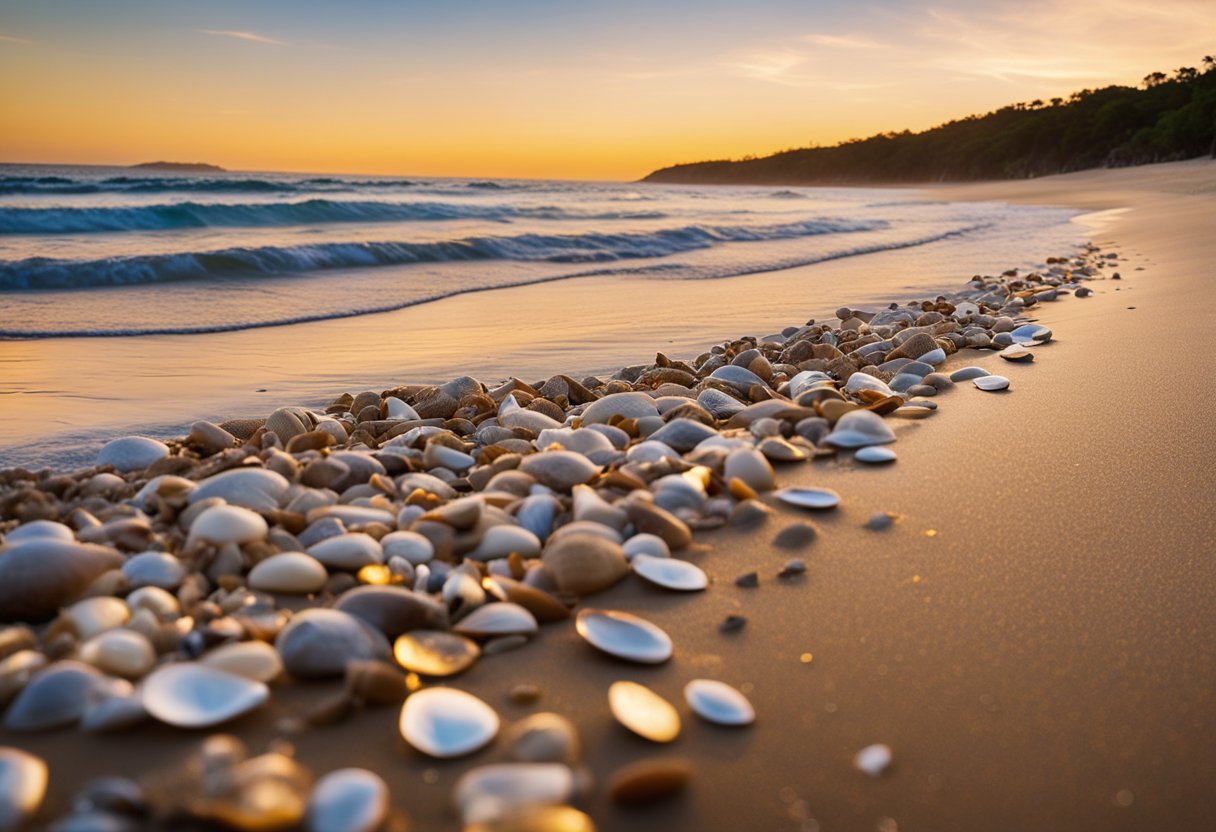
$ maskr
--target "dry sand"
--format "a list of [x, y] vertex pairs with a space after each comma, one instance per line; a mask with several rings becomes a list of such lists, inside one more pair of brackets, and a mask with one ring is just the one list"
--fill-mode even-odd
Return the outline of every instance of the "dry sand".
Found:
[[[600, 783], [623, 762], [659, 754], [683, 755], [695, 761], [695, 779], [686, 796], [643, 812], [614, 809], [600, 793], [588, 807], [603, 829], [812, 830], [1208, 830], [1216, 828], [1216, 657], [1212, 632], [1216, 617], [1216, 403], [1207, 344], [1216, 329], [1216, 164], [1205, 162], [1078, 174], [1034, 181], [933, 189], [941, 198], [1002, 199], [1094, 209], [1122, 209], [1094, 239], [1124, 255], [1123, 280], [1094, 283], [1096, 296], [1047, 305], [1041, 317], [1057, 334], [1032, 365], [1007, 365], [995, 356], [952, 356], [950, 368], [974, 361], [1013, 379], [1008, 394], [984, 394], [965, 385], [937, 397], [942, 410], [929, 421], [897, 423], [899, 462], [880, 471], [833, 460], [787, 469], [783, 480], [834, 487], [845, 499], [839, 511], [813, 518], [823, 533], [805, 552], [809, 575], [786, 583], [773, 577], [789, 554], [768, 545], [779, 528], [805, 516], [783, 508], [759, 532], [705, 534], [713, 550], [697, 559], [716, 581], [706, 594], [679, 597], [626, 582], [588, 604], [640, 611], [672, 633], [677, 657], [657, 669], [626, 665], [595, 655], [567, 625], [549, 626], [526, 648], [482, 662], [458, 681], [513, 719], [533, 710], [510, 704], [506, 694], [517, 682], [536, 682], [545, 692], [535, 709], [567, 713], [581, 729], [588, 764]], [[319, 773], [352, 763], [377, 769], [420, 829], [458, 827], [445, 801], [457, 776], [472, 764], [502, 759], [501, 746], [464, 761], [437, 764], [403, 748], [389, 708], [297, 737], [298, 755]], [[752, 729], [722, 730], [688, 718], [679, 741], [661, 748], [626, 734], [607, 713], [606, 688], [615, 679], [639, 680], [676, 702], [687, 679], [721, 678], [746, 690], [760, 715]], [[53, 766], [49, 810], [62, 811], [73, 788], [101, 773], [138, 774], [176, 759], [203, 736], [149, 726], [118, 738], [84, 737], [72, 731], [0, 739], [45, 755]], [[896, 763], [886, 776], [873, 779], [851, 768], [852, 754], [874, 741], [892, 746]], [[273, 736], [274, 713], [250, 717], [230, 727], [257, 744]], [[885, 534], [861, 528], [874, 511], [896, 511], [905, 519]], [[324, 686], [299, 686], [275, 697], [277, 710], [315, 696]], [[716, 626], [730, 612], [749, 617], [743, 632], [724, 636]], [[756, 568], [762, 575], [758, 589], [735, 588], [733, 578]]]

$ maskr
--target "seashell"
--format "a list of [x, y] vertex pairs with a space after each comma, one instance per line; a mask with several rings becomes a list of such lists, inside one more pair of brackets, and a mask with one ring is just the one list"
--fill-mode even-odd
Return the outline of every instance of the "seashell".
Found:
[[147, 677], [142, 687], [142, 701], [149, 714], [167, 724], [183, 728], [211, 727], [233, 719], [259, 707], [269, 699], [269, 691], [265, 684], [220, 670], [195, 663], [181, 663], [162, 667]]
[[129, 558], [123, 565], [122, 570], [132, 588], [153, 586], [168, 590], [176, 590], [186, 577], [186, 570], [180, 561], [172, 555], [162, 552], [146, 552]]
[[708, 378], [716, 379], [731, 387], [740, 393], [746, 395], [753, 386], [759, 385], [763, 387], [768, 386], [759, 375], [745, 368], [732, 365], [726, 365], [715, 369]]
[[610, 686], [608, 693], [610, 711], [618, 722], [639, 736], [657, 743], [665, 743], [673, 741], [680, 734], [681, 724], [678, 713], [670, 703], [647, 687], [631, 681], [617, 681]]
[[723, 391], [709, 387], [702, 390], [698, 395], [696, 401], [716, 419], [723, 420], [730, 418], [745, 408], [744, 404]]
[[670, 550], [665, 541], [657, 535], [642, 533], [633, 536], [624, 542], [623, 551], [627, 559], [643, 554], [658, 558], [666, 558], [671, 556]]
[[1036, 324], [1025, 324], [1014, 329], [1009, 333], [1015, 343], [1025, 345], [1042, 344], [1050, 341], [1053, 335], [1052, 331], [1046, 327]]
[[537, 557], [541, 552], [541, 543], [537, 536], [521, 526], [509, 525], [499, 525], [487, 529], [478, 545], [470, 552], [465, 555], [468, 560], [485, 561], [506, 557], [513, 553], [525, 558]]
[[417, 411], [402, 399], [395, 397], [389, 397], [384, 400], [386, 418], [390, 419], [412, 421], [417, 421], [421, 419]]
[[856, 768], [872, 776], [879, 776], [889, 767], [892, 761], [892, 752], [889, 746], [882, 744], [874, 744], [861, 749], [854, 757], [854, 764]]
[[805, 451], [781, 437], [775, 436], [768, 436], [758, 443], [757, 450], [769, 460], [780, 462], [793, 462], [806, 460], [809, 456]]
[[835, 508], [840, 503], [840, 496], [833, 490], [822, 488], [798, 487], [787, 487], [776, 492], [776, 496], [783, 502], [797, 507], [815, 510], [823, 510]]
[[423, 465], [427, 468], [432, 470], [442, 468], [458, 473], [462, 473], [477, 463], [471, 455], [459, 450], [437, 442], [429, 442], [423, 456]]
[[560, 591], [578, 595], [588, 595], [604, 590], [620, 581], [629, 573], [629, 566], [620, 545], [597, 535], [577, 533], [564, 535], [551, 541], [542, 555], [542, 560], [548, 572], [552, 574]]
[[499, 729], [499, 717], [491, 707], [473, 695], [460, 690], [444, 687], [431, 687], [417, 691], [406, 699], [400, 714], [399, 730], [403, 738], [414, 748], [429, 756], [442, 759], [463, 756], [484, 747], [495, 737]]
[[222, 645], [208, 652], [198, 659], [198, 664], [267, 684], [280, 677], [284, 669], [282, 659], [274, 647], [263, 641], [252, 640]]
[[284, 552], [261, 561], [250, 570], [247, 577], [247, 583], [250, 588], [259, 591], [284, 594], [308, 595], [318, 592], [325, 586], [329, 576], [324, 566], [315, 558], [300, 552]]
[[569, 618], [569, 608], [550, 593], [539, 588], [528, 585], [504, 576], [494, 576], [487, 584], [487, 589], [492, 591], [499, 599], [515, 603], [527, 610], [540, 622], [560, 621]]
[[126, 437], [113, 440], [104, 445], [98, 455], [96, 466], [111, 466], [124, 473], [145, 469], [170, 454], [168, 446], [159, 441], [143, 437]]
[[519, 634], [532, 635], [538, 631], [537, 619], [525, 608], [517, 604], [509, 602], [499, 602], [479, 607], [459, 621], [453, 628], [455, 632], [474, 637], [488, 637]]
[[382, 778], [374, 772], [360, 768], [344, 768], [327, 773], [316, 782], [309, 798], [305, 819], [305, 828], [310, 832], [374, 832], [383, 826], [389, 811], [389, 788]]
[[576, 728], [570, 720], [558, 714], [541, 712], [528, 716], [513, 725], [508, 733], [507, 742], [510, 756], [516, 761], [533, 763], [544, 762], [556, 762], [572, 764], [578, 761], [581, 751], [580, 742]]
[[521, 526], [534, 534], [542, 541], [547, 540], [552, 530], [555, 517], [562, 509], [561, 505], [553, 496], [546, 494], [536, 494], [526, 498], [515, 511], [516, 520]]
[[412, 531], [396, 531], [389, 534], [379, 540], [386, 561], [396, 557], [403, 558], [410, 563], [415, 565], [428, 562], [434, 557], [434, 547], [430, 540], [422, 535]]
[[734, 688], [720, 681], [704, 679], [696, 679], [688, 683], [684, 689], [684, 696], [689, 706], [697, 715], [710, 722], [726, 726], [740, 726], [750, 724], [755, 720], [754, 708], [745, 696]]
[[700, 568], [689, 562], [668, 557], [654, 557], [643, 553], [634, 556], [630, 562], [632, 570], [641, 577], [650, 582], [666, 589], [681, 591], [699, 591], [708, 587], [708, 577]]
[[75, 541], [75, 535], [71, 528], [64, 524], [48, 520], [34, 520], [21, 525], [4, 535], [4, 544], [13, 545], [20, 542], [33, 539], [50, 539], [71, 542]]
[[633, 524], [638, 532], [656, 535], [665, 541], [671, 550], [679, 550], [689, 545], [692, 539], [691, 532], [686, 524], [677, 517], [660, 507], [642, 500], [626, 500], [626, 509]]
[[856, 394], [864, 389], [877, 392], [884, 396], [897, 395], [887, 384], [875, 377], [861, 372], [855, 372], [850, 376], [842, 389], [847, 393]]
[[190, 493], [187, 501], [191, 504], [217, 497], [223, 499], [226, 503], [259, 512], [269, 513], [280, 507], [287, 494], [289, 483], [282, 475], [262, 468], [241, 468], [223, 472], [202, 480]]
[[307, 554], [329, 568], [350, 571], [356, 571], [364, 566], [384, 563], [383, 549], [376, 539], [364, 533], [346, 533], [327, 538], [308, 548]]
[[623, 540], [620, 532], [613, 528], [594, 522], [580, 520], [568, 523], [560, 527], [550, 535], [549, 543], [551, 544], [563, 538], [578, 534], [583, 534], [601, 538], [620, 545]]
[[760, 451], [750, 448], [741, 448], [730, 452], [724, 461], [723, 475], [726, 480], [739, 479], [756, 492], [772, 490], [775, 486], [775, 474], [767, 458]]
[[148, 673], [156, 663], [156, 653], [152, 645], [145, 636], [135, 631], [123, 629], [112, 629], [91, 638], [79, 648], [79, 659], [93, 665], [109, 674], [130, 679], [137, 679]]
[[297, 407], [285, 407], [275, 410], [267, 419], [265, 427], [267, 431], [275, 434], [284, 447], [293, 438], [313, 430], [314, 419], [307, 410]]
[[974, 379], [973, 383], [978, 389], [991, 392], [1005, 390], [1009, 388], [1010, 382], [1007, 378], [995, 375], [990, 375]]
[[980, 378], [989, 375], [988, 371], [976, 366], [971, 366], [958, 369], [952, 372], [949, 376], [949, 380], [954, 383]]
[[575, 485], [587, 483], [601, 471], [601, 466], [595, 465], [582, 455], [567, 451], [548, 451], [527, 456], [520, 462], [519, 469], [533, 477], [540, 483], [560, 492], [569, 492]]
[[713, 428], [694, 420], [686, 418], [677, 418], [667, 422], [662, 428], [649, 435], [648, 440], [660, 442], [680, 452], [690, 451], [703, 441], [717, 436], [718, 432]]
[[477, 661], [481, 654], [481, 650], [476, 643], [461, 635], [447, 632], [430, 630], [415, 630], [398, 637], [394, 645], [394, 655], [398, 663], [407, 670], [427, 676], [444, 677], [461, 673]]
[[86, 640], [106, 631], [125, 625], [131, 617], [131, 608], [121, 599], [108, 596], [101, 596], [82, 600], [65, 609], [61, 615], [69, 623], [76, 634], [82, 640]]
[[406, 632], [419, 629], [434, 630], [446, 630], [448, 626], [448, 610], [443, 604], [428, 595], [397, 586], [364, 586], [343, 593], [335, 605], [336, 610], [355, 616], [364, 621], [389, 638], [394, 639]]
[[608, 395], [588, 405], [582, 412], [581, 416], [583, 423], [608, 423], [613, 416], [629, 419], [640, 419], [659, 415], [658, 411], [653, 399], [647, 394], [639, 392], [623, 392]]
[[207, 509], [194, 519], [190, 526], [187, 545], [193, 542], [201, 541], [217, 545], [232, 543], [243, 544], [259, 540], [264, 540], [268, 532], [267, 522], [260, 514], [238, 506], [218, 505]]
[[537, 439], [537, 448], [548, 448], [556, 444], [564, 449], [586, 456], [598, 452], [612, 452], [615, 448], [607, 436], [596, 431], [584, 429], [559, 428], [542, 430]]
[[132, 591], [125, 600], [132, 616], [142, 609], [150, 611], [157, 619], [164, 620], [175, 618], [180, 614], [181, 610], [180, 604], [175, 596], [158, 587], [145, 587]]
[[81, 731], [96, 734], [127, 730], [147, 721], [149, 716], [143, 704], [140, 693], [133, 689], [127, 691], [105, 696], [89, 705], [80, 720], [79, 727]]
[[501, 763], [472, 768], [457, 781], [454, 789], [453, 800], [464, 822], [470, 824], [491, 822], [511, 815], [514, 811], [540, 806], [566, 803], [574, 797], [576, 783], [573, 771], [568, 766], [558, 763]]
[[779, 548], [790, 549], [799, 549], [809, 545], [818, 537], [818, 531], [813, 525], [803, 522], [795, 522], [782, 529], [774, 539], [773, 544]]
[[461, 569], [449, 571], [443, 582], [441, 596], [451, 613], [457, 615], [462, 615], [486, 603], [486, 594], [478, 577], [474, 577], [467, 571]]
[[4, 726], [15, 731], [37, 731], [60, 727], [77, 722], [91, 703], [110, 691], [130, 691], [130, 683], [109, 678], [90, 665], [74, 660], [64, 660], [38, 671], [21, 690], [5, 712]]
[[573, 516], [576, 521], [586, 521], [598, 523], [620, 531], [628, 522], [628, 516], [624, 509], [610, 504], [588, 485], [576, 485], [573, 490]]
[[880, 416], [868, 410], [854, 410], [843, 415], [838, 419], [832, 432], [824, 439], [824, 443], [841, 448], [856, 448], [893, 442], [896, 438], [893, 432]]
[[576, 616], [576, 629], [580, 636], [597, 649], [619, 658], [640, 663], [651, 664], [662, 663], [671, 657], [673, 650], [671, 639], [663, 630], [649, 621], [625, 612], [593, 609], [584, 609]]
[[946, 358], [946, 351], [939, 347], [924, 353], [919, 357], [919, 361], [933, 366], [937, 366], [945, 362]]
[[854, 455], [854, 459], [860, 462], [872, 464], [880, 464], [892, 462], [896, 460], [897, 456], [896, 452], [888, 447], [876, 446], [867, 446], [859, 449]]
[[684, 789], [691, 778], [692, 766], [685, 760], [673, 758], [643, 760], [626, 765], [614, 772], [609, 781], [608, 792], [613, 801], [621, 804], [632, 805], [652, 803], [670, 796]]
[[314, 523], [317, 519], [330, 518], [341, 521], [346, 527], [363, 526], [376, 523], [392, 527], [396, 521], [395, 513], [387, 510], [363, 506], [347, 505], [343, 504], [324, 506], [309, 513], [309, 521]]
[[523, 429], [535, 434], [539, 434], [544, 431], [562, 428], [562, 423], [543, 413], [529, 409], [518, 409], [506, 412], [498, 417], [498, 423], [504, 427], [515, 429]]
[[1028, 363], [1034, 361], [1034, 353], [1017, 344], [1004, 349], [999, 353], [1000, 357], [1007, 361], [1021, 363]]
[[48, 662], [46, 656], [34, 649], [21, 649], [0, 660], [0, 708], [2, 708], [20, 692], [33, 676], [47, 666]]
[[234, 446], [237, 442], [236, 438], [226, 430], [213, 423], [201, 419], [193, 424], [186, 442], [191, 447], [200, 451], [203, 456], [211, 456]]
[[119, 568], [123, 561], [122, 556], [107, 547], [36, 537], [5, 548], [0, 558], [0, 621], [40, 621], [52, 616], [67, 602], [84, 591], [96, 578], [106, 571]]
[[10, 747], [0, 747], [0, 816], [0, 830], [7, 832], [21, 828], [39, 809], [44, 799], [48, 780], [48, 767], [41, 758], [19, 749]]
[[[386, 657], [390, 651], [384, 637], [358, 618], [338, 609], [312, 608], [295, 615], [276, 637], [275, 646], [288, 673], [299, 678], [322, 678], [342, 675], [348, 663], [355, 660]], [[393, 587], [368, 587], [365, 589], [386, 590]]]

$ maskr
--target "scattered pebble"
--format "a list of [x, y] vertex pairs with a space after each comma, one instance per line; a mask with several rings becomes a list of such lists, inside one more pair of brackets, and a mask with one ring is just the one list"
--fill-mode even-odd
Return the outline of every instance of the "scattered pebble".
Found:
[[759, 586], [759, 577], [758, 572], [752, 571], [738, 577], [735, 581], [735, 586], [742, 588], [755, 588]]

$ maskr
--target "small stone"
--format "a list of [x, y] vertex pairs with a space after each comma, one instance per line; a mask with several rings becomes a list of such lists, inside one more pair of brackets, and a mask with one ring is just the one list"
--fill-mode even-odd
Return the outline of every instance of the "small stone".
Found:
[[110, 441], [99, 452], [96, 464], [100, 466], [111, 466], [123, 473], [145, 469], [154, 463], [168, 456], [170, 452], [168, 446], [159, 441], [143, 437], [125, 437]]
[[871, 464], [884, 464], [892, 462], [897, 459], [897, 454], [893, 449], [881, 446], [870, 446], [859, 449], [854, 455], [854, 459], [860, 462]]
[[866, 528], [872, 531], [885, 531], [891, 528], [898, 519], [898, 515], [888, 512], [880, 512], [871, 516], [866, 524]]
[[778, 578], [786, 579], [806, 574], [807, 568], [805, 561], [798, 559], [794, 559], [787, 562], [782, 568], [778, 574]]
[[617, 770], [610, 778], [608, 788], [610, 796], [614, 802], [630, 805], [652, 803], [669, 797], [684, 789], [691, 778], [692, 768], [690, 762], [675, 758], [644, 760], [629, 764]]
[[45, 796], [48, 779], [48, 769], [46, 763], [40, 758], [17, 748], [0, 747], [0, 800], [0, 830], [7, 832], [21, 828], [39, 809]]
[[556, 713], [538, 713], [529, 716], [512, 726], [507, 735], [506, 742], [511, 759], [522, 762], [555, 762], [573, 764], [577, 762], [581, 752], [580, 743], [576, 728], [570, 720]]
[[872, 776], [880, 776], [892, 763], [892, 751], [886, 744], [873, 744], [862, 749], [854, 756], [854, 764], [856, 768]]
[[752, 571], [738, 577], [735, 581], [735, 586], [742, 588], [755, 588], [759, 586], [759, 576], [757, 572]]
[[993, 392], [1007, 390], [1010, 385], [1009, 379], [1001, 376], [990, 375], [974, 379], [972, 383], [979, 389], [984, 391]]
[[324, 566], [314, 558], [301, 552], [285, 552], [270, 557], [254, 566], [247, 576], [248, 586], [255, 590], [274, 593], [306, 595], [318, 592], [325, 586], [329, 576]]
[[817, 538], [818, 530], [812, 525], [805, 522], [796, 522], [787, 526], [778, 533], [773, 542], [775, 546], [787, 549], [800, 549], [810, 544]]
[[608, 692], [610, 710], [617, 721], [637, 735], [657, 743], [672, 742], [680, 733], [681, 725], [678, 713], [669, 702], [647, 687], [631, 681], [618, 681], [611, 685]]

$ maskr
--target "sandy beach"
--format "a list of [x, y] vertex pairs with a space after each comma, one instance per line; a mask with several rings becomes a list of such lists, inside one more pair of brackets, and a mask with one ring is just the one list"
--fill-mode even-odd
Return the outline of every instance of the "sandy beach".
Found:
[[[667, 631], [677, 647], [672, 661], [653, 667], [627, 665], [594, 652], [568, 622], [547, 625], [523, 648], [482, 660], [454, 683], [491, 704], [508, 724], [533, 711], [556, 710], [578, 726], [586, 765], [599, 787], [582, 806], [601, 829], [930, 830], [1206, 830], [1216, 827], [1216, 652], [1210, 631], [1216, 615], [1215, 393], [1206, 378], [1205, 334], [1215, 331], [1216, 161], [1196, 161], [1017, 181], [923, 189], [929, 198], [1052, 205], [1096, 213], [1092, 242], [1119, 255], [1120, 280], [1093, 281], [1094, 296], [1040, 304], [1035, 314], [1056, 335], [1028, 365], [1003, 362], [995, 353], [969, 350], [950, 356], [944, 371], [975, 364], [1010, 378], [1010, 392], [989, 395], [962, 384], [935, 397], [940, 410], [928, 420], [886, 419], [897, 434], [898, 462], [877, 468], [831, 457], [777, 467], [779, 484], [831, 488], [843, 497], [838, 510], [810, 515], [765, 497], [775, 512], [759, 529], [697, 532], [705, 550], [688, 554], [712, 579], [707, 592], [680, 596], [626, 580], [584, 604], [639, 613]], [[379, 772], [416, 830], [459, 828], [449, 801], [454, 782], [471, 766], [507, 759], [502, 741], [468, 759], [435, 762], [408, 748], [396, 732], [396, 709], [381, 706], [289, 737], [299, 761], [318, 773], [353, 764]], [[718, 338], [828, 316], [840, 302], [865, 310], [897, 284], [914, 297], [924, 274], [887, 279], [869, 296], [817, 295], [810, 308], [783, 299], [798, 285], [796, 271], [765, 276], [764, 288], [740, 297], [741, 280], [709, 282], [679, 332], [658, 314], [637, 327], [624, 308], [604, 339], [627, 339], [632, 360], [648, 360], [657, 349], [688, 360]], [[137, 776], [175, 764], [207, 735], [150, 723], [118, 736], [0, 731], [0, 741], [46, 758], [52, 772], [40, 822], [60, 816], [81, 785], [100, 774]], [[545, 375], [601, 363], [606, 351], [517, 350], [528, 339], [511, 308], [495, 307], [485, 321], [497, 334], [492, 356], [471, 347], [445, 354], [422, 377], [387, 381], [435, 381], [454, 363], [473, 373]], [[684, 733], [670, 746], [651, 745], [612, 722], [604, 692], [617, 679], [639, 680], [684, 710]], [[610, 802], [602, 785], [621, 764], [675, 755], [692, 761], [691, 784], [676, 798], [637, 811]], [[719, 678], [745, 693], [758, 713], [754, 727], [727, 730], [701, 722], [683, 708], [682, 687], [694, 677]], [[280, 734], [280, 720], [341, 683], [276, 684], [270, 706], [223, 727], [259, 751]], [[557, 308], [574, 302], [610, 304], [617, 283], [584, 281], [543, 288]], [[814, 521], [820, 534], [806, 549], [789, 553], [771, 545], [778, 531], [797, 519]], [[856, 771], [852, 755], [873, 742], [891, 746], [894, 763], [880, 778]], [[507, 696], [520, 683], [540, 686], [539, 702], [520, 707]], [[791, 556], [807, 560], [806, 576], [779, 581], [775, 574]], [[900, 516], [887, 532], [864, 527], [877, 511]], [[733, 614], [747, 617], [740, 632], [720, 633], [719, 622]], [[35, 342], [28, 350], [79, 350], [78, 342]], [[202, 400], [184, 400], [199, 418], [214, 413]], [[736, 577], [755, 570], [759, 587], [737, 587]], [[536, 296], [512, 289], [520, 309]], [[445, 301], [468, 314], [474, 301]]]

